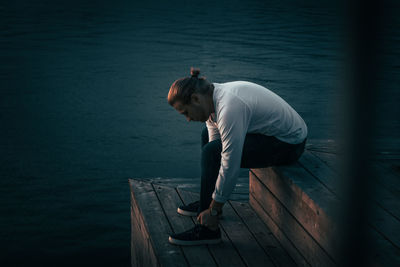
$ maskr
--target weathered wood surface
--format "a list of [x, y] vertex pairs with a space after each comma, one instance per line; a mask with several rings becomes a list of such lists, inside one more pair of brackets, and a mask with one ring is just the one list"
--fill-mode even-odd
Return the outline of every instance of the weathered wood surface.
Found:
[[132, 210], [131, 214], [132, 226], [132, 266], [297, 266], [266, 226], [255, 214], [247, 203], [232, 201], [228, 201], [224, 208], [224, 213], [221, 221], [222, 243], [214, 245], [194, 246], [176, 246], [168, 243], [168, 234], [179, 232], [192, 228], [195, 224], [195, 219], [177, 214], [176, 208], [183, 203], [187, 204], [198, 199], [198, 194], [184, 190], [169, 187], [156, 183], [152, 183], [140, 180], [130, 179]]
[[[382, 238], [389, 240], [400, 249], [400, 195], [395, 191], [400, 188], [400, 177], [396, 177], [396, 173], [392, 173], [390, 169], [379, 161], [375, 161], [371, 162], [374, 172], [371, 174], [374, 182], [373, 194], [373, 202], [371, 208], [371, 219], [369, 222], [372, 228], [376, 229], [383, 236]], [[309, 164], [306, 160], [300, 158], [300, 162], [306, 170], [310, 171], [317, 179], [323, 178], [332, 181], [337, 180], [340, 174], [337, 168], [337, 159], [334, 154], [327, 155], [327, 153], [319, 154], [318, 155], [322, 162], [331, 163], [329, 164], [318, 164], [318, 169], [314, 170], [313, 165]], [[333, 182], [325, 184], [336, 196], [340, 196], [340, 188]]]
[[[335, 196], [319, 183], [307, 172], [297, 164], [283, 168], [277, 168], [257, 169], [251, 171], [251, 186], [250, 191], [261, 204], [266, 200], [258, 198], [265, 198], [263, 194], [268, 194], [271, 192], [275, 199], [271, 199], [271, 202], [266, 201], [266, 204], [274, 202], [277, 205], [282, 205], [282, 210], [284, 207], [293, 218], [295, 225], [300, 223], [300, 227], [305, 228], [305, 231], [311, 235], [309, 242], [314, 242], [313, 239], [317, 240], [315, 251], [308, 256], [316, 260], [315, 255], [323, 254], [325, 260], [325, 252], [321, 250], [318, 254], [319, 243], [326, 250], [331, 258], [335, 258], [338, 250], [336, 241], [337, 231], [336, 226], [331, 219], [335, 210], [334, 204], [338, 202]], [[300, 234], [301, 230], [296, 230], [293, 234]], [[275, 214], [274, 216], [283, 216], [283, 214]], [[280, 217], [277, 217], [276, 220], [281, 221]], [[266, 188], [260, 187], [265, 184]], [[268, 192], [264, 191], [268, 188]], [[301, 241], [305, 239], [301, 238]]]
[[[315, 221], [315, 216], [309, 215], [310, 212], [306, 210], [307, 215], [302, 215], [302, 209], [305, 205], [302, 200], [291, 195], [276, 195], [280, 189], [286, 187], [276, 187], [273, 191], [266, 187], [260, 179], [251, 172], [250, 185], [250, 203], [253, 204], [256, 200], [260, 207], [252, 206], [262, 218], [266, 217], [265, 212], [272, 220], [265, 221], [270, 223], [268, 228], [274, 228], [274, 225], [281, 230], [284, 235], [294, 244], [295, 250], [299, 251], [304, 258], [306, 262], [312, 266], [334, 266], [334, 262], [330, 257], [313, 238], [303, 225], [298, 221], [296, 217], [301, 218], [303, 222], [311, 224]], [[289, 250], [289, 252], [295, 252], [290, 250]]]
[[[209, 245], [209, 250], [216, 262], [218, 266], [245, 266], [245, 265], [240, 256], [240, 255], [226, 234], [223, 228], [221, 230], [222, 243], [214, 245]], [[178, 187], [178, 191], [182, 199], [184, 204], [188, 204], [195, 201], [199, 199], [198, 195], [192, 192], [181, 190]], [[195, 223], [195, 218], [193, 218], [193, 222]]]
[[[392, 139], [385, 139], [377, 140], [375, 139], [372, 145], [373, 154], [373, 158], [377, 160], [400, 160], [400, 139], [396, 139], [390, 138]], [[334, 154], [340, 154], [342, 149], [343, 144], [333, 139], [311, 139], [307, 141], [306, 148], [308, 151], [312, 151]]]
[[[174, 188], [158, 185], [153, 185], [157, 194], [159, 200], [163, 207], [166, 216], [172, 227], [173, 232], [176, 233], [182, 232], [191, 228], [194, 226], [192, 219], [188, 217], [180, 216], [177, 212], [177, 207], [183, 203]], [[206, 246], [182, 246], [182, 249], [190, 266], [216, 266], [215, 262], [209, 252]]]
[[[250, 174], [250, 203], [295, 260], [302, 265], [309, 264], [313, 266], [317, 266], [326, 261], [330, 264], [337, 263], [340, 240], [340, 234], [336, 224], [337, 212], [340, 207], [341, 191], [339, 179], [340, 175], [340, 165], [334, 146], [331, 144], [319, 150], [311, 144], [297, 163], [289, 166], [274, 167], [262, 169], [251, 169]], [[378, 157], [373, 159], [375, 188], [373, 206], [371, 210], [371, 218], [368, 222], [370, 234], [377, 245], [373, 259], [377, 263], [400, 266], [400, 187], [399, 160], [392, 157], [390, 160]], [[301, 262], [303, 256], [305, 262]]]
[[266, 228], [262, 221], [257, 215], [254, 210], [250, 207], [248, 203], [244, 203], [235, 201], [229, 201], [235, 211], [251, 232], [257, 242], [263, 249], [265, 251], [276, 266], [297, 266], [293, 260], [286, 251], [281, 248], [281, 246], [277, 240], [273, 235], [273, 233], [267, 226]]
[[300, 266], [310, 266], [304, 257], [295, 245], [283, 231], [275, 222], [271, 217], [263, 208], [254, 197], [250, 193], [249, 203], [253, 209], [257, 214], [265, 223], [274, 235], [279, 241], [286, 250], [292, 259]]
[[[132, 242], [133, 246], [132, 251], [132, 260], [133, 266], [157, 266], [161, 265], [168, 266], [187, 266], [187, 263], [183, 255], [182, 248], [173, 246], [168, 243], [168, 237], [171, 230], [168, 220], [164, 214], [162, 207], [151, 184], [140, 181], [130, 180], [132, 213], [133, 221], [132, 231], [134, 232]], [[136, 226], [135, 218], [138, 221]]]
[[235, 247], [244, 262], [246, 266], [274, 266], [274, 265], [269, 256], [258, 243], [247, 227], [242, 220], [228, 203], [223, 209], [223, 213], [224, 219], [220, 221], [221, 226]]
[[[340, 232], [336, 224], [337, 212], [341, 205], [340, 162], [335, 151], [335, 143], [332, 142], [325, 146], [308, 145], [306, 151], [297, 163], [293, 165], [250, 170], [250, 186], [247, 177], [241, 177], [232, 197], [243, 202], [228, 201], [224, 209], [224, 216], [221, 222], [222, 243], [217, 245], [189, 247], [174, 246], [168, 243], [168, 234], [175, 232], [181, 232], [194, 226], [196, 220], [176, 214], [176, 207], [183, 203], [187, 204], [198, 199], [199, 182], [186, 179], [170, 179], [156, 178], [148, 182], [131, 180], [132, 200], [131, 216], [132, 222], [132, 266], [304, 266], [327, 266], [340, 265], [338, 258]], [[400, 161], [393, 151], [389, 153], [383, 153], [372, 159], [374, 173], [372, 173], [375, 183], [373, 200], [372, 215], [368, 222], [371, 239], [376, 243], [376, 248], [370, 260], [379, 266], [400, 266]], [[132, 188], [135, 183], [137, 188]]]
[[[375, 177], [373, 201], [371, 208], [371, 217], [369, 222], [371, 235], [377, 244], [376, 247], [376, 254], [375, 256], [378, 262], [382, 259], [392, 259], [392, 263], [400, 264], [400, 237], [400, 223], [399, 218], [400, 206], [400, 194], [394, 194], [383, 185], [389, 180], [394, 187], [396, 187], [396, 177], [387, 170], [385, 170], [378, 166], [379, 162], [375, 161], [372, 164], [374, 168]], [[323, 155], [318, 154], [318, 156], [326, 162], [330, 162], [332, 164], [323, 164], [319, 165], [320, 172], [313, 172], [316, 178], [321, 177], [322, 175], [335, 177], [339, 177], [340, 174], [338, 170], [333, 168], [338, 164], [333, 162], [338, 161], [334, 154], [328, 156], [325, 152]], [[331, 188], [336, 195], [339, 195], [339, 188]], [[305, 169], [311, 170], [308, 164], [303, 163]], [[391, 253], [397, 249], [397, 253]]]

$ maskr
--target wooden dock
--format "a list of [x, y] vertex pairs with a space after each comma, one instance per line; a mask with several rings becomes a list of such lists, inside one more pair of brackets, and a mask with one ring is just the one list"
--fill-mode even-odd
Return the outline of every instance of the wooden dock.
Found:
[[[298, 163], [289, 166], [258, 169], [251, 169], [249, 173], [249, 193], [243, 198], [243, 186], [237, 201], [231, 200], [224, 206], [224, 216], [221, 221], [222, 243], [215, 245], [188, 247], [171, 245], [168, 241], [169, 234], [184, 231], [194, 226], [194, 219], [177, 214], [176, 209], [182, 203], [186, 204], [198, 199], [198, 195], [193, 188], [181, 188], [175, 184], [171, 186], [163, 184], [161, 179], [153, 180], [130, 179], [131, 196], [132, 248], [132, 266], [338, 266], [340, 233], [335, 218], [337, 209], [340, 205], [340, 192], [337, 180], [338, 175], [337, 154], [328, 149], [318, 149], [309, 145]], [[376, 193], [374, 200], [372, 220], [368, 222], [370, 235], [376, 246], [375, 254], [370, 256], [376, 266], [400, 266], [400, 185], [399, 160], [397, 156], [378, 155], [372, 164], [380, 175], [376, 179]]]
[[186, 230], [193, 227], [195, 223], [194, 219], [177, 214], [176, 210], [179, 205], [189, 203], [198, 199], [198, 194], [191, 192], [144, 181], [131, 179], [130, 184], [132, 192], [132, 208], [131, 212], [132, 228], [132, 266], [297, 266], [266, 226], [246, 202], [230, 201], [224, 206], [224, 214], [221, 222], [222, 242], [216, 245], [183, 247], [169, 244], [168, 239], [169, 234]]

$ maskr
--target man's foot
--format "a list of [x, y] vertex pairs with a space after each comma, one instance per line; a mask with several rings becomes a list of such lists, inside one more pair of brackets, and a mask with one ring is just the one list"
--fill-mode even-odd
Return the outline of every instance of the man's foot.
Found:
[[219, 228], [214, 231], [202, 225], [198, 224], [191, 229], [181, 233], [169, 235], [169, 242], [176, 245], [196, 245], [211, 244], [215, 244], [221, 242], [221, 233]]
[[200, 205], [200, 201], [196, 201], [186, 205], [182, 205], [178, 207], [177, 212], [182, 215], [188, 216], [192, 216], [194, 217], [198, 215], [198, 210]]

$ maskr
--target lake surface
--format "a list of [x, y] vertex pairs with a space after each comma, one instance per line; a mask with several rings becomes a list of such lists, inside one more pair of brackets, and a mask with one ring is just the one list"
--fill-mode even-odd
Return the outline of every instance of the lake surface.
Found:
[[[166, 98], [170, 84], [177, 78], [189, 75], [191, 65], [199, 68], [211, 82], [245, 80], [258, 83], [276, 92], [297, 110], [309, 126], [309, 139], [333, 139], [337, 133], [336, 120], [341, 101], [341, 65], [344, 57], [341, 51], [341, 17], [337, 6], [311, 1], [303, 5], [285, 1], [147, 1], [141, 4], [131, 1], [11, 1], [0, 4], [0, 217], [1, 266], [130, 266], [130, 211], [128, 178], [182, 177], [191, 182], [199, 177], [200, 135], [203, 124], [189, 123], [166, 103]], [[383, 58], [386, 64], [379, 95], [377, 139], [398, 140], [400, 131], [399, 110], [399, 20], [388, 13], [390, 21], [385, 29]], [[385, 147], [396, 150], [400, 147]]]

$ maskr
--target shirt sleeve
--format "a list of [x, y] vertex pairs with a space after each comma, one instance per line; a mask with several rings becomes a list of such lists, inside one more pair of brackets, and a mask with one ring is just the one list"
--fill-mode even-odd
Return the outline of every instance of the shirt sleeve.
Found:
[[209, 138], [209, 142], [214, 141], [212, 140], [220, 139], [220, 136], [219, 131], [217, 127], [215, 122], [211, 121], [211, 119], [209, 119], [206, 121], [206, 125], [208, 132]]
[[224, 203], [228, 200], [236, 184], [240, 169], [243, 146], [247, 131], [250, 119], [250, 110], [247, 105], [238, 98], [232, 98], [225, 106], [221, 107], [218, 117], [218, 122], [217, 122], [222, 144], [221, 160], [221, 164], [214, 191], [212, 197], [215, 201]]

